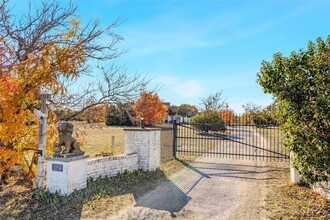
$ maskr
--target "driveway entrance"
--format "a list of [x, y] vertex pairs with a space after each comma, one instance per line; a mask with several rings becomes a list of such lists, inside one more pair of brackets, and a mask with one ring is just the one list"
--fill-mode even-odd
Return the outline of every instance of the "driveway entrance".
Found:
[[184, 169], [169, 177], [169, 181], [161, 184], [152, 191], [137, 199], [134, 205], [127, 207], [119, 212], [116, 216], [109, 217], [109, 219], [170, 219], [174, 218], [179, 219], [267, 219], [267, 212], [264, 207], [267, 191], [267, 181], [271, 180], [271, 173], [281, 169], [265, 161], [248, 161], [205, 157], [201, 157], [192, 163], [188, 163], [184, 162]]

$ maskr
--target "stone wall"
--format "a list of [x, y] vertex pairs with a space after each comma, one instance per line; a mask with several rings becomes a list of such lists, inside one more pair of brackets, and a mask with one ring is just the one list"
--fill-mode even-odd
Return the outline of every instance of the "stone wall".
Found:
[[159, 168], [160, 162], [160, 130], [162, 129], [156, 128], [132, 128], [128, 129], [124, 129], [125, 133], [125, 153], [130, 154], [134, 153], [138, 154], [138, 158], [139, 168], [146, 171], [150, 171]]
[[86, 172], [87, 178], [92, 178], [94, 179], [98, 177], [113, 176], [114, 176], [120, 173], [127, 171], [131, 172], [138, 169], [138, 158], [137, 154], [129, 154], [131, 155], [111, 156], [109, 157], [95, 158], [88, 160], [87, 163]]
[[57, 192], [63, 195], [69, 195], [75, 190], [87, 188], [87, 178], [94, 178], [109, 176], [113, 176], [126, 171], [130, 172], [139, 169], [150, 171], [157, 169], [160, 165], [160, 129], [154, 128], [136, 128], [132, 129], [124, 129], [125, 133], [125, 151], [126, 155], [97, 158], [87, 160], [88, 156], [77, 156], [65, 158], [47, 158], [47, 181], [46, 186], [49, 192], [53, 193]]

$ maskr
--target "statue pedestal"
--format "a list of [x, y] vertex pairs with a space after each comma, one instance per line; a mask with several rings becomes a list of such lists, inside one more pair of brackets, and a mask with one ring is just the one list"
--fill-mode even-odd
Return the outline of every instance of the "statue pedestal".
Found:
[[83, 156], [76, 156], [64, 158], [57, 158], [51, 157], [47, 158], [47, 178], [46, 182], [47, 190], [52, 193], [56, 193], [57, 192], [61, 195], [69, 195], [75, 190], [83, 189], [87, 187], [87, 181], [86, 170], [87, 160], [88, 156], [81, 155]]

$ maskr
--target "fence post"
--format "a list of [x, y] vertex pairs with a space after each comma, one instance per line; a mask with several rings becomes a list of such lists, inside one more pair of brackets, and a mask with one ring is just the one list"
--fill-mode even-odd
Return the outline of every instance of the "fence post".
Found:
[[173, 122], [173, 157], [176, 158], [177, 142], [177, 126], [176, 119], [174, 119]]
[[40, 93], [39, 98], [41, 101], [41, 107], [40, 111], [36, 109], [34, 109], [34, 113], [38, 119], [39, 121], [38, 143], [39, 146], [37, 151], [38, 161], [38, 163], [37, 186], [38, 188], [43, 190], [44, 184], [44, 177], [45, 175], [44, 164], [46, 152], [46, 139], [47, 119], [48, 116], [47, 111], [47, 101], [51, 99], [51, 95], [49, 94], [41, 94]]

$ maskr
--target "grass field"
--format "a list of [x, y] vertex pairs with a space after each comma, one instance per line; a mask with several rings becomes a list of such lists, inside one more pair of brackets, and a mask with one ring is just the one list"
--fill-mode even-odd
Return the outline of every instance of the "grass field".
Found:
[[[123, 129], [127, 128], [129, 127], [117, 126], [107, 126], [102, 123], [92, 124], [88, 124], [84, 122], [74, 122], [74, 128], [75, 126], [74, 135], [76, 137], [80, 137], [83, 143], [83, 147], [82, 147], [85, 152], [85, 154], [91, 157], [114, 155], [124, 154], [125, 140], [125, 134]], [[164, 124], [155, 126], [161, 128], [161, 161], [164, 162], [168, 161], [173, 158], [173, 133], [171, 124]], [[114, 138], [114, 146], [112, 149], [112, 135]]]
[[[83, 138], [83, 145], [82, 147], [85, 152], [85, 154], [91, 156], [89, 157], [94, 157], [101, 154], [114, 154], [112, 155], [124, 154], [124, 148], [125, 142], [124, 133], [123, 129], [126, 127], [121, 127], [107, 126], [102, 123], [92, 124], [88, 124], [84, 122], [74, 122], [74, 136]], [[114, 148], [112, 148], [112, 136], [114, 136]]]

